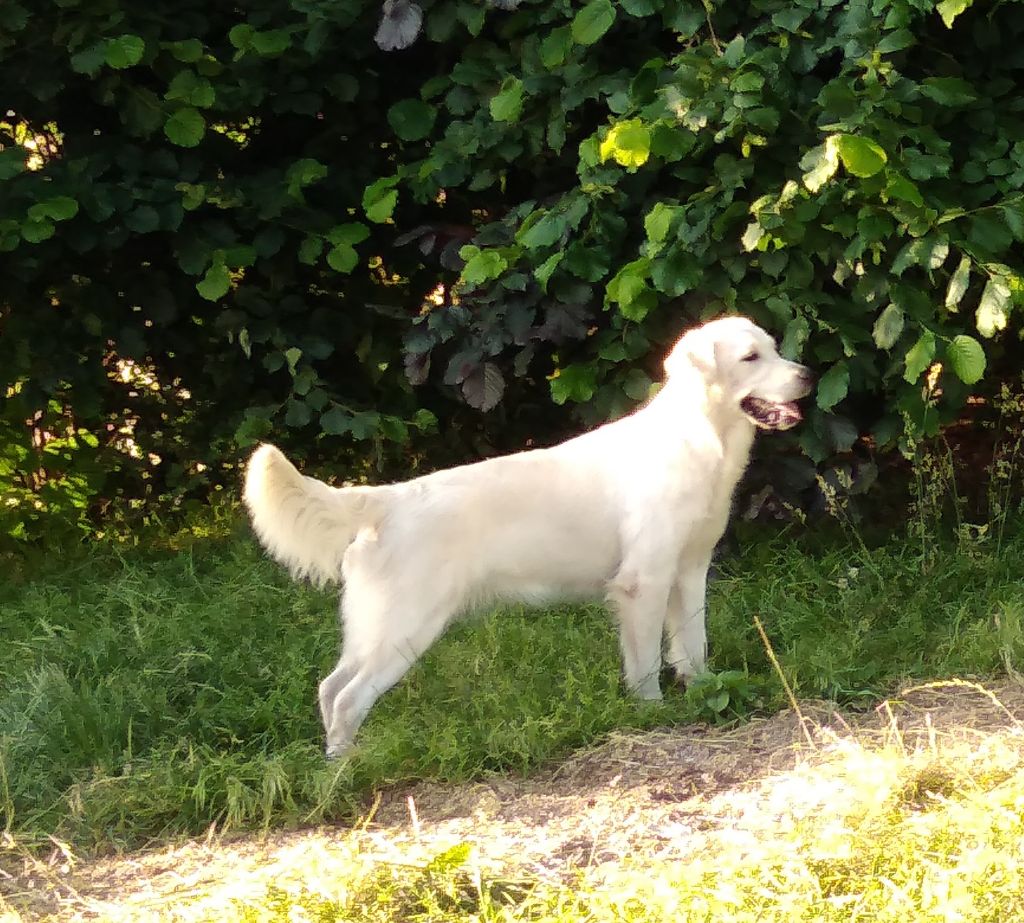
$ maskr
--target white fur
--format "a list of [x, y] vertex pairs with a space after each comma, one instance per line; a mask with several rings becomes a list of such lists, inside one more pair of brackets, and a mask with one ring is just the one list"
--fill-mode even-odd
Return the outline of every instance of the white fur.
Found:
[[747, 463], [756, 426], [738, 406], [748, 394], [769, 401], [791, 401], [809, 393], [811, 380], [807, 369], [778, 357], [772, 338], [746, 318], [728, 316], [687, 332], [665, 360], [667, 379], [656, 397], [631, 415], [553, 447], [496, 458], [387, 486], [334, 488], [299, 473], [274, 446], [263, 445], [252, 455], [244, 492], [256, 531], [268, 551], [294, 574], [317, 582], [342, 581], [343, 651], [336, 669], [320, 684], [320, 705], [330, 757], [344, 752], [375, 700], [401, 678], [458, 614], [505, 598], [538, 604], [559, 598], [605, 599], [618, 615], [625, 682], [642, 699], [660, 698], [658, 675], [663, 660], [685, 681], [703, 670], [705, 661], [705, 587], [712, 553], [726, 526], [733, 491]]

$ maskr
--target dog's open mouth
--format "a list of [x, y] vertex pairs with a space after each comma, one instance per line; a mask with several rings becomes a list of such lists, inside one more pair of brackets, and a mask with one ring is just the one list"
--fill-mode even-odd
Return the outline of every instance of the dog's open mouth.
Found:
[[802, 419], [802, 414], [796, 402], [775, 402], [748, 395], [740, 403], [741, 408], [751, 421], [761, 428], [772, 430], [786, 430], [798, 424]]

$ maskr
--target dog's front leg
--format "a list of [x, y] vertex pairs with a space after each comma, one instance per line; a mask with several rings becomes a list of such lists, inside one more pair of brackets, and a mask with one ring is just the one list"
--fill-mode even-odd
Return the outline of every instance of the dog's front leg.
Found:
[[707, 649], [706, 628], [706, 594], [707, 578], [711, 557], [709, 552], [684, 565], [680, 570], [670, 592], [665, 625], [666, 643], [665, 662], [673, 671], [679, 681], [685, 684], [705, 670]]
[[624, 680], [627, 688], [641, 699], [656, 700], [661, 698], [659, 675], [661, 660], [661, 641], [671, 583], [666, 580], [642, 575], [644, 571], [625, 565], [608, 586], [608, 598], [616, 612], [619, 624]]

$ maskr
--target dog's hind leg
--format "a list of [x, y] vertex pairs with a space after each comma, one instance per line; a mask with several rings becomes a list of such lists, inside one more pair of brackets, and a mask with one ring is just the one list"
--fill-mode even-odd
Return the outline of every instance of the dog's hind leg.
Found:
[[336, 667], [319, 685], [319, 706], [322, 720], [325, 730], [329, 733], [333, 717], [333, 704], [338, 695], [351, 681], [355, 676], [358, 670], [358, 666], [352, 659], [343, 654]]
[[[399, 635], [382, 639], [375, 648], [363, 653], [352, 677], [334, 696], [329, 706], [322, 700], [321, 707], [324, 712], [327, 741], [326, 751], [328, 758], [339, 757], [350, 747], [356, 732], [377, 699], [402, 678], [420, 657], [442, 633], [450, 620], [451, 612], [446, 610], [436, 612], [413, 627]], [[343, 662], [334, 673], [342, 675], [353, 667]]]
[[665, 661], [679, 680], [685, 683], [704, 670], [707, 650], [706, 629], [706, 586], [711, 557], [709, 552], [681, 568], [670, 594], [665, 626], [666, 642]]

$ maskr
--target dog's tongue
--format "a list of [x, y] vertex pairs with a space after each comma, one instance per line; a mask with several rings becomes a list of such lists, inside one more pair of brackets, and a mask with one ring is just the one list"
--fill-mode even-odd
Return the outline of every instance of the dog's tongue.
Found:
[[794, 402], [773, 402], [754, 397], [749, 395], [741, 401], [741, 408], [755, 424], [765, 429], [786, 430], [798, 424], [803, 418], [799, 406]]

